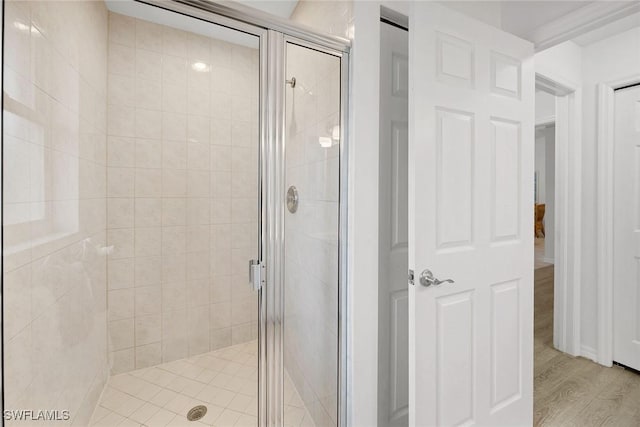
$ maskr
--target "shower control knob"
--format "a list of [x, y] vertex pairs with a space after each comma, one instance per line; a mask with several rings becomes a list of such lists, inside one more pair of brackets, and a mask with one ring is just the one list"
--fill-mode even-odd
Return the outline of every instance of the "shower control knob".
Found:
[[299, 200], [298, 192], [296, 187], [294, 186], [290, 186], [287, 192], [286, 199], [286, 203], [288, 211], [293, 214], [293, 213], [297, 212]]

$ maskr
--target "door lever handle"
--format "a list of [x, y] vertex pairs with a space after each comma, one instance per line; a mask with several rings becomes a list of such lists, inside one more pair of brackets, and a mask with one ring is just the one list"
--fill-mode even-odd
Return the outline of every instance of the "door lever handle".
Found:
[[455, 281], [451, 279], [440, 280], [436, 278], [433, 274], [429, 269], [425, 269], [421, 274], [419, 280], [421, 284], [426, 287], [432, 286], [437, 286], [444, 283], [455, 283]]

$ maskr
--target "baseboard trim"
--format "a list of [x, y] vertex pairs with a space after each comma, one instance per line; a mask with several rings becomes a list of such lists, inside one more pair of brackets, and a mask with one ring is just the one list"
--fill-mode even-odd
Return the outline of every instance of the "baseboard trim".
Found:
[[583, 345], [581, 347], [581, 351], [580, 355], [583, 357], [587, 358], [597, 363], [597, 351], [593, 348], [589, 346]]

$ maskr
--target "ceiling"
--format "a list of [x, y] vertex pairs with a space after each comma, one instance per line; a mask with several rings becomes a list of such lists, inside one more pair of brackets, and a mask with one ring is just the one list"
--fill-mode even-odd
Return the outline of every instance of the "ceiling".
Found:
[[640, 1], [615, 0], [584, 1], [576, 0], [547, 0], [531, 1], [521, 0], [485, 1], [470, 1], [440, 0], [447, 6], [527, 40], [534, 42], [537, 48], [544, 49], [563, 41], [572, 40], [581, 45], [589, 44], [635, 27], [640, 26]]
[[594, 2], [592, 1], [502, 1], [501, 6], [502, 28], [506, 31], [523, 38], [528, 39], [530, 35], [533, 31], [541, 26], [575, 11], [580, 8]]

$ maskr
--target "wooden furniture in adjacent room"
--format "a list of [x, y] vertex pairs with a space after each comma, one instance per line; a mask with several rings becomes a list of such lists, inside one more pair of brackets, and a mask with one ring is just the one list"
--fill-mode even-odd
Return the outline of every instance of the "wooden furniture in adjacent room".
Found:
[[534, 207], [535, 224], [534, 233], [535, 238], [544, 238], [545, 236], [544, 224], [545, 204], [535, 204]]

